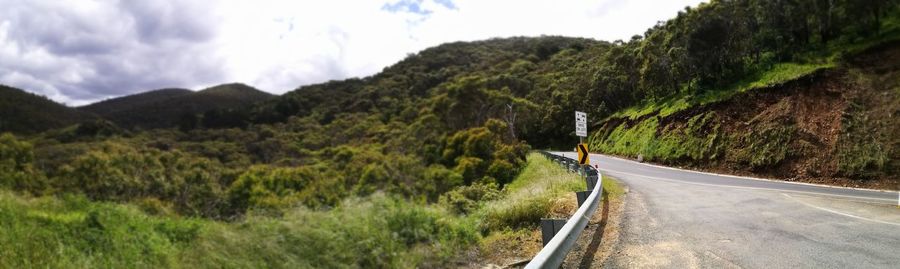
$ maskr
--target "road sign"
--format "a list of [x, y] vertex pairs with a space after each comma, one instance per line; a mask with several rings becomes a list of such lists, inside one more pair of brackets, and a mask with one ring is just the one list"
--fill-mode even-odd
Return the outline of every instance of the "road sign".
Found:
[[576, 135], [580, 137], [587, 137], [587, 118], [586, 113], [578, 111], [575, 112], [576, 126]]
[[578, 154], [578, 158], [579, 164], [583, 165], [588, 164], [586, 165], [590, 165], [589, 155], [588, 150], [588, 148], [586, 144], [578, 144], [577, 150]]

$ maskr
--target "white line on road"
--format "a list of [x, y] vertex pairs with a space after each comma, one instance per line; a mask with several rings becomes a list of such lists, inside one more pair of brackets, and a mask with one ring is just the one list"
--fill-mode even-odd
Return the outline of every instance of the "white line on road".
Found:
[[721, 184], [712, 184], [692, 182], [675, 179], [671, 179], [652, 176], [643, 175], [620, 171], [602, 168], [599, 170], [610, 172], [642, 177], [660, 180], [670, 182], [676, 182], [696, 185], [718, 187], [735, 188], [757, 190], [764, 190], [784, 192], [798, 193], [815, 195], [839, 197], [870, 200], [885, 201], [893, 202], [893, 200], [889, 199], [865, 197], [841, 195], [835, 194], [790, 190], [786, 190], [770, 188], [751, 187], [745, 186], [740, 186]]
[[896, 226], [900, 226], [900, 223], [896, 223], [878, 220], [862, 217], [833, 210], [816, 206], [802, 201], [791, 196], [783, 193], [781, 194], [797, 202], [810, 207], [821, 210], [840, 215], [857, 219], [884, 224], [892, 225]]
[[[666, 169], [694, 173], [739, 179], [743, 179], [777, 183], [801, 185], [821, 187], [841, 189], [846, 189], [881, 192], [890, 192], [887, 190], [883, 190], [863, 188], [848, 187], [827, 185], [801, 182], [793, 182], [775, 179], [770, 179], [753, 177], [730, 175], [684, 169], [664, 166], [660, 165], [645, 163], [613, 156], [597, 154], [591, 154], [595, 155], [632, 163], [657, 168]], [[900, 199], [898, 199], [898, 204], [900, 204]]]

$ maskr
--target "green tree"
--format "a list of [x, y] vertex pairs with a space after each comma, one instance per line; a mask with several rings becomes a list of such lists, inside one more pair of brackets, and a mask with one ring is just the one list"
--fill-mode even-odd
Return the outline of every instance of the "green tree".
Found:
[[13, 135], [8, 133], [0, 134], [0, 187], [11, 188], [17, 190], [23, 190], [35, 193], [41, 193], [45, 191], [48, 186], [43, 174], [36, 170], [33, 165], [34, 161], [33, 146], [29, 143], [25, 141], [20, 141]]

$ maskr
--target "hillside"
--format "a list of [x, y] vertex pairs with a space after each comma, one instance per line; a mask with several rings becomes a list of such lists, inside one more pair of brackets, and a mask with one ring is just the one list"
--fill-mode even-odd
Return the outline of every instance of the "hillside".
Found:
[[898, 115], [900, 106], [900, 42], [894, 42], [868, 50], [835, 67], [824, 68], [784, 81], [750, 89], [721, 100], [690, 106], [684, 109], [657, 109], [633, 118], [622, 114], [606, 120], [590, 138], [592, 149], [608, 153], [640, 158], [650, 161], [729, 173], [856, 187], [895, 189], [900, 185], [900, 132]]
[[137, 94], [114, 98], [87, 105], [77, 109], [101, 115], [112, 115], [122, 113], [124, 113], [137, 107], [145, 106], [150, 104], [193, 93], [194, 92], [186, 89], [164, 89], [154, 90]]
[[[168, 91], [109, 100], [84, 108], [131, 130], [123, 130], [105, 121], [31, 135], [0, 134], [0, 189], [0, 213], [11, 212], [3, 224], [16, 230], [45, 229], [64, 236], [24, 240], [11, 233], [10, 242], [31, 242], [26, 247], [5, 249], [0, 264], [12, 267], [38, 259], [42, 253], [63, 253], [84, 258], [80, 267], [141, 263], [165, 267], [177, 260], [156, 257], [211, 257], [196, 267], [226, 267], [232, 261], [247, 261], [233, 267], [302, 267], [311, 259], [323, 267], [452, 267], [451, 258], [498, 235], [526, 235], [536, 230], [541, 218], [550, 216], [554, 198], [535, 197], [529, 188], [515, 187], [522, 177], [538, 178], [528, 171], [543, 162], [527, 157], [533, 148], [571, 149], [578, 139], [574, 134], [574, 110], [585, 111], [592, 124], [590, 142], [595, 151], [696, 168], [841, 185], [892, 188], [897, 186], [898, 47], [900, 18], [896, 1], [838, 1], [823, 9], [814, 1], [717, 1], [690, 8], [630, 39], [610, 42], [557, 36], [521, 37], [447, 43], [415, 53], [375, 75], [303, 86], [276, 98], [241, 84], [225, 84], [196, 92]], [[129, 237], [134, 229], [151, 240]], [[281, 238], [253, 245], [258, 238]], [[318, 253], [335, 254], [321, 261]]]
[[258, 102], [270, 99], [274, 96], [244, 84], [234, 83], [215, 86], [196, 92], [183, 89], [164, 89], [111, 99], [78, 108], [80, 110], [94, 113], [119, 125], [126, 128], [138, 128], [145, 129], [178, 127], [180, 123], [192, 126], [199, 124], [200, 119], [198, 115], [210, 111], [218, 110], [241, 109], [248, 107]]
[[5, 132], [11, 132], [19, 134], [30, 134], [52, 129], [65, 127], [74, 124], [90, 120], [97, 118], [89, 113], [81, 112], [50, 100], [45, 97], [32, 94], [20, 89], [9, 87], [4, 85], [0, 85], [0, 133]]

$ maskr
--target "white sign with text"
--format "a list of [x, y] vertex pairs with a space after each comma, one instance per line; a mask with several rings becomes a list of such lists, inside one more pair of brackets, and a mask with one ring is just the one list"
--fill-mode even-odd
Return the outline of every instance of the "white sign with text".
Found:
[[587, 118], [586, 113], [578, 111], [575, 112], [576, 128], [576, 135], [580, 137], [587, 137]]

